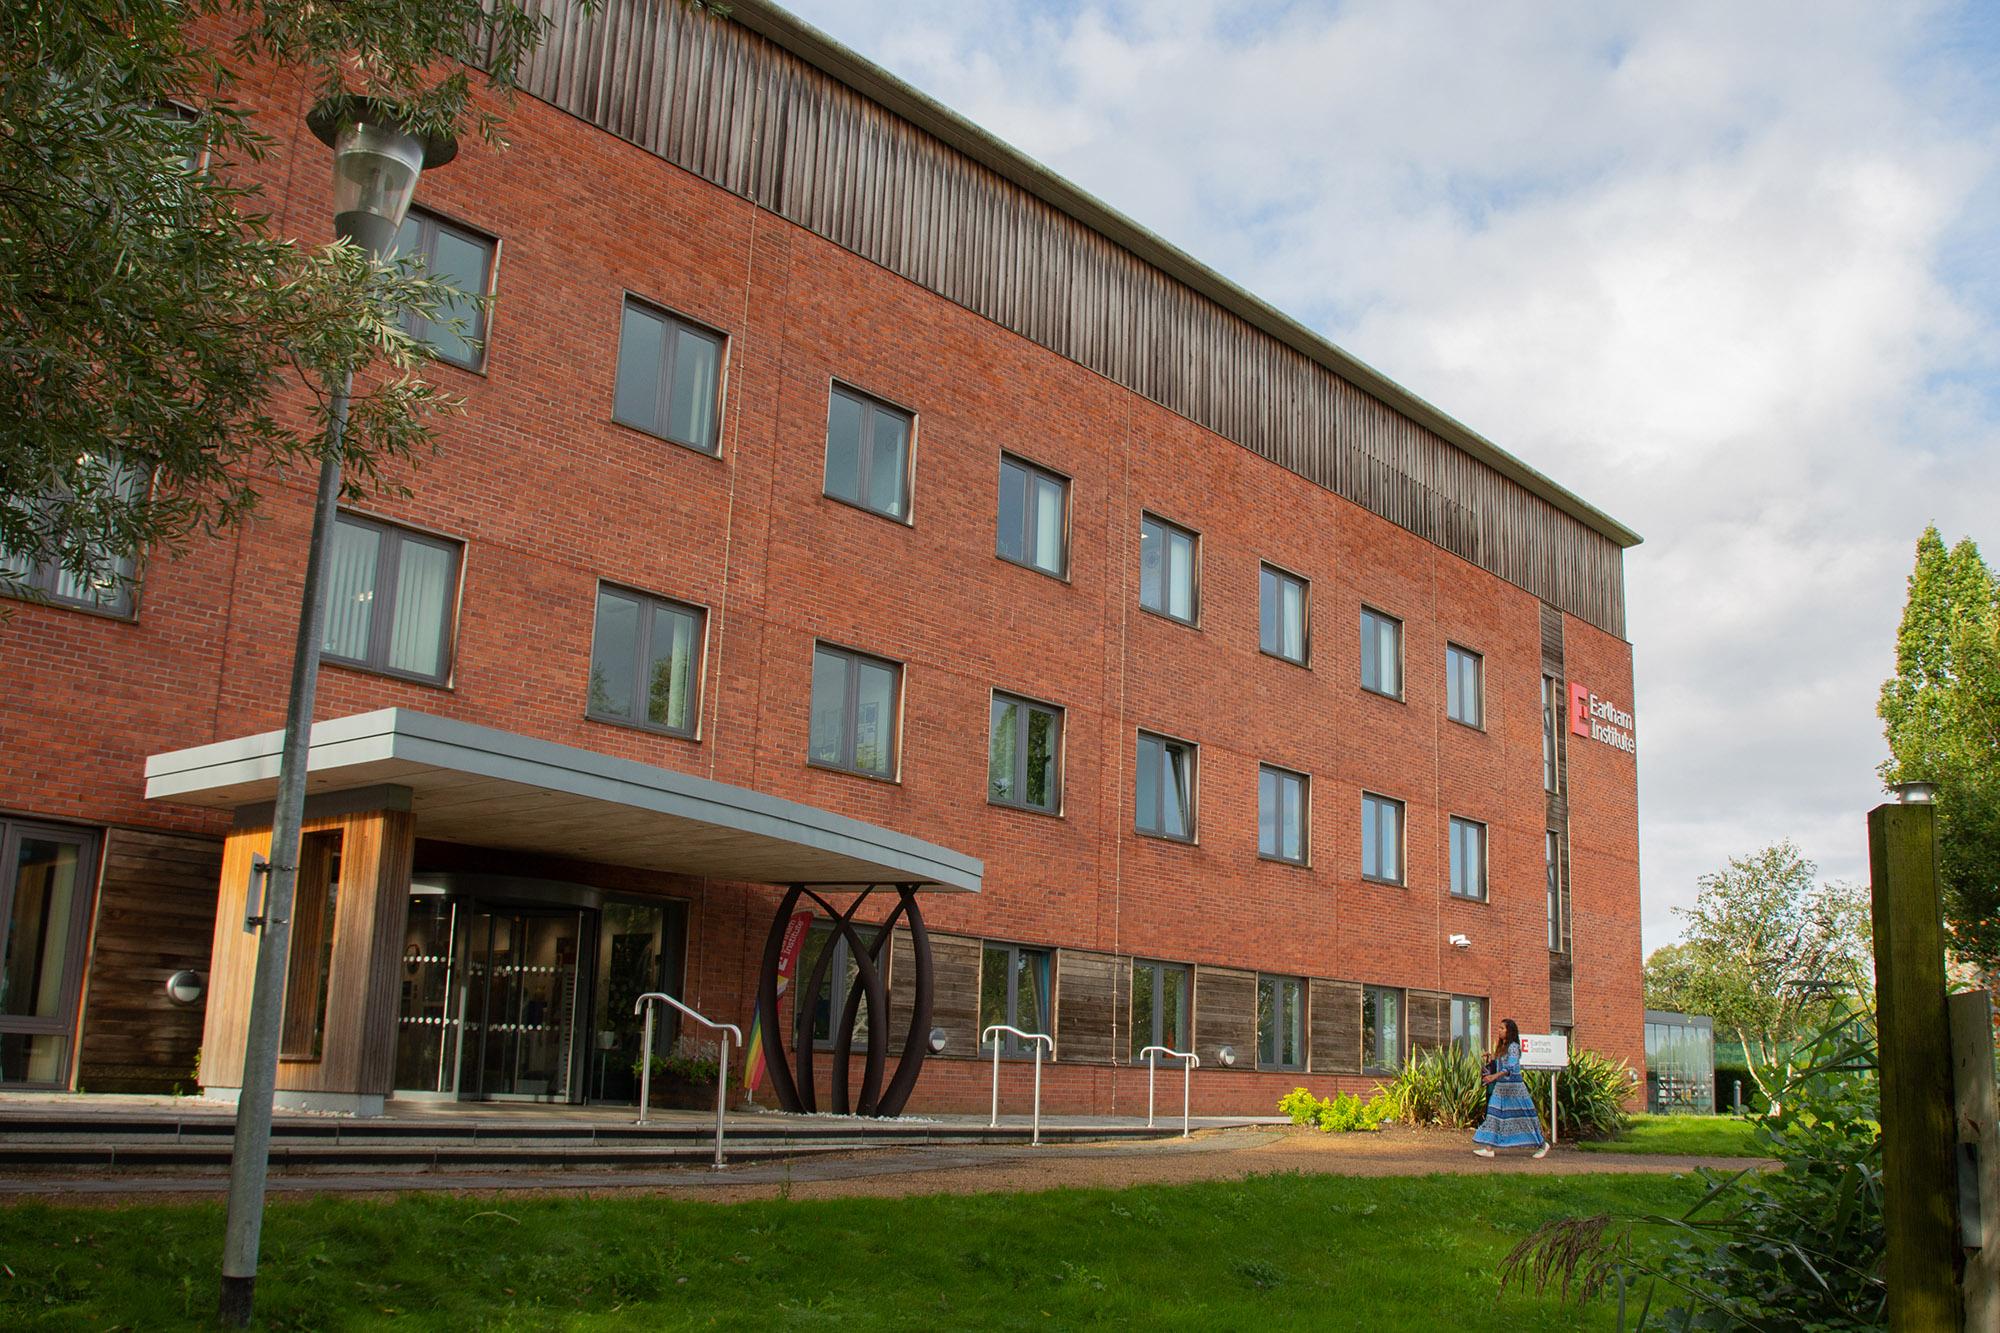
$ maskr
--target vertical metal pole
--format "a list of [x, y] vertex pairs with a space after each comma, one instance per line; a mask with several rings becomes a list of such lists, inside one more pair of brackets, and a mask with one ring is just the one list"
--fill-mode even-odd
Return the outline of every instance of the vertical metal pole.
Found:
[[1033, 1126], [1031, 1146], [1039, 1146], [1039, 1101], [1040, 1097], [1042, 1060], [1041, 1055], [1042, 1043], [1038, 1041], [1033, 1043], [1035, 1050], [1035, 1071], [1033, 1117]]
[[1157, 1063], [1157, 1053], [1149, 1051], [1147, 1056], [1149, 1065], [1148, 1119], [1147, 1126], [1150, 1130], [1155, 1127], [1154, 1100], [1154, 1081]]
[[272, 1115], [282, 1020], [282, 1002], [299, 857], [311, 727], [325, 619], [324, 575], [336, 517], [342, 472], [341, 453], [348, 414], [351, 376], [344, 373], [332, 397], [301, 600], [273, 822], [270, 869], [255, 964], [233, 1141], [218, 1318], [225, 1326], [246, 1327], [252, 1316], [269, 1159]]
[[1184, 1061], [1184, 1091], [1183, 1138], [1189, 1138], [1191, 1094], [1191, 1074], [1193, 1066], [1192, 1061]]
[[729, 1046], [726, 1034], [721, 1034], [718, 1041], [719, 1051], [719, 1064], [715, 1146], [713, 1169], [719, 1171], [724, 1169], [723, 1141], [724, 1137], [725, 1105], [728, 1083], [728, 1052]]
[[1959, 1329], [1962, 1313], [1956, 1262], [1959, 1257], [1957, 1148], [1940, 895], [1936, 877], [1935, 809], [1927, 804], [1886, 804], [1868, 813], [1878, 1010], [1880, 1111], [1889, 1324], [1895, 1332]]
[[642, 1050], [641, 1097], [638, 1124], [645, 1125], [649, 1104], [650, 1072], [653, 1029], [653, 1003], [643, 999], [644, 1017]]
[[1551, 1100], [1550, 1141], [1552, 1145], [1559, 1141], [1559, 1118], [1558, 1114], [1559, 1098], [1559, 1084], [1560, 1070], [1551, 1070]]
[[989, 1128], [997, 1128], [998, 1080], [1000, 1045], [1000, 1038], [998, 1033], [993, 1033], [994, 1047], [992, 1070], [992, 1105]]

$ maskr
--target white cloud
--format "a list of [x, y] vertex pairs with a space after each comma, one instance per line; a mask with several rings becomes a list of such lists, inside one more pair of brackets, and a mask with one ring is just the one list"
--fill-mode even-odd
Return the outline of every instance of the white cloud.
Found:
[[1829, 875], [1865, 879], [1863, 820], [1882, 747], [1874, 714], [1917, 531], [1929, 520], [2000, 553], [1992, 464], [2000, 438], [2000, 259], [1982, 218], [2000, 191], [2000, 100], [1981, 90], [1996, 34], [1973, 15], [1944, 5], [1412, 5], [1383, 0], [1251, 10], [1221, 2], [941, 5], [892, 0], [794, 0], [800, 13], [1271, 300], [1648, 535], [1626, 566], [1639, 682], [1645, 916], [1649, 948], [1672, 937], [1671, 907], [1691, 900], [1695, 875], [1740, 852], [1792, 835]]

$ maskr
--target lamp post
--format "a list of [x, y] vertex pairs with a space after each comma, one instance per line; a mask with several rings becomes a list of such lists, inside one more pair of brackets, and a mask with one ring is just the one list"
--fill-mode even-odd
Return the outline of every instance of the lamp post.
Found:
[[[263, 905], [259, 916], [247, 919], [245, 928], [259, 931], [239, 1097], [233, 1137], [224, 1253], [218, 1314], [225, 1326], [247, 1327], [252, 1315], [267, 1173], [285, 977], [306, 790], [308, 751], [325, 617], [324, 576], [340, 491], [343, 438], [347, 421], [351, 373], [343, 371], [332, 398], [299, 615]], [[421, 170], [444, 165], [455, 154], [455, 142], [408, 133], [384, 105], [366, 98], [343, 98], [318, 105], [307, 117], [308, 128], [334, 153], [334, 214], [336, 234], [378, 259], [389, 250], [406, 214]]]

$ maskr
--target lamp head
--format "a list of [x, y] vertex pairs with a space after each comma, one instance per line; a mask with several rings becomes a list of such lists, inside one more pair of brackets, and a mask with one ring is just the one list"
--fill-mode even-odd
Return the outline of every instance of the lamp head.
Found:
[[1896, 784], [1892, 788], [1897, 797], [1899, 803], [1907, 805], [1929, 805], [1935, 802], [1936, 784], [1928, 781], [1908, 781]]
[[415, 135], [401, 126], [386, 103], [367, 97], [345, 96], [321, 102], [306, 116], [309, 129], [334, 152], [334, 211], [336, 236], [354, 243], [377, 260], [389, 252], [410, 205], [421, 170], [443, 166], [456, 155], [455, 139]]

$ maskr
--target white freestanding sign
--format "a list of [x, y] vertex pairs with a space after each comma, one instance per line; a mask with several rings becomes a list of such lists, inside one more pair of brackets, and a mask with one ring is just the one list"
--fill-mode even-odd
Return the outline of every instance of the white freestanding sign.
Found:
[[1569, 1065], [1568, 1038], [1562, 1034], [1521, 1034], [1521, 1065], [1524, 1070], [1546, 1070], [1551, 1072], [1550, 1095], [1550, 1140], [1553, 1144], [1557, 1138], [1557, 1095], [1560, 1072]]

